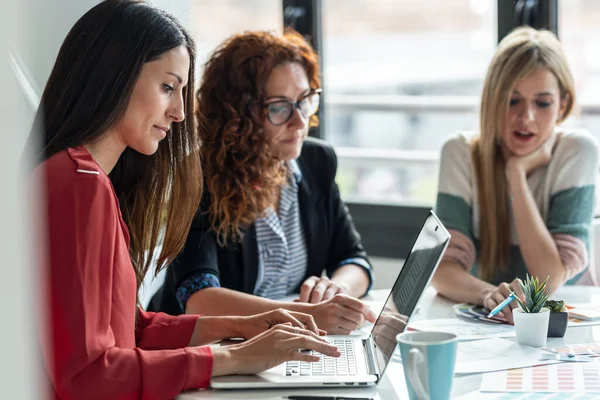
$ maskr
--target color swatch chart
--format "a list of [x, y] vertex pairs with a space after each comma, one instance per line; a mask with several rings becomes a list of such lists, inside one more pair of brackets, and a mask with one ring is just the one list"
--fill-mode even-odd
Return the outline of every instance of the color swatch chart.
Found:
[[567, 393], [579, 392], [594, 393], [600, 393], [600, 364], [596, 362], [579, 363], [573, 362], [545, 365], [530, 368], [516, 369], [487, 373], [482, 377], [481, 392], [532, 392]]
[[564, 347], [556, 348], [545, 348], [544, 350], [560, 354], [586, 355], [600, 355], [600, 343], [587, 343], [585, 344], [581, 344], [565, 345]]
[[507, 393], [499, 394], [483, 393], [479, 392], [457, 398], [460, 400], [598, 400], [598, 394], [576, 393]]

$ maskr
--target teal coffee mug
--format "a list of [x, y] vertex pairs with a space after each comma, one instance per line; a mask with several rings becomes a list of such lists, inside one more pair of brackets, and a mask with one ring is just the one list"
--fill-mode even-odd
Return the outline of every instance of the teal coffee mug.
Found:
[[457, 338], [455, 334], [440, 332], [405, 332], [397, 335], [396, 339], [399, 344], [407, 387], [411, 400], [448, 400], [451, 396], [457, 348]]

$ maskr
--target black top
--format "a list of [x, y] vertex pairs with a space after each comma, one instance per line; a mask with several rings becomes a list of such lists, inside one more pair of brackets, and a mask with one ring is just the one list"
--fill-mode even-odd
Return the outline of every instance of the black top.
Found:
[[[347, 208], [341, 199], [335, 179], [337, 168], [337, 158], [332, 147], [320, 140], [308, 137], [304, 142], [301, 154], [297, 160], [302, 176], [298, 191], [299, 207], [306, 241], [308, 261], [306, 275], [302, 281], [311, 276], [320, 276], [324, 269], [330, 278], [342, 261], [351, 258], [361, 258], [368, 262], [368, 258]], [[215, 232], [211, 230], [208, 216], [206, 212], [199, 211], [192, 225], [183, 250], [172, 264], [168, 266], [163, 286], [153, 297], [149, 306], [149, 311], [160, 311], [175, 315], [183, 313], [176, 298], [176, 291], [180, 284], [189, 277], [206, 272], [213, 273], [219, 277], [221, 286], [227, 288], [252, 294], [257, 280], [259, 259], [255, 227], [254, 223], [245, 230], [240, 243], [229, 243], [224, 247], [218, 246]], [[205, 190], [199, 210], [208, 210], [211, 199], [209, 193]]]

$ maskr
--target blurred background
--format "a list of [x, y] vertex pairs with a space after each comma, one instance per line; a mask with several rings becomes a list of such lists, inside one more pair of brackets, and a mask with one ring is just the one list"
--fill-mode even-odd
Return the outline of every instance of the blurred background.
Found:
[[519, 6], [532, 7], [529, 23], [554, 30], [562, 41], [575, 77], [580, 111], [566, 122], [568, 126], [585, 127], [600, 139], [600, 102], [596, 94], [600, 87], [600, 53], [594, 48], [600, 37], [600, 2], [594, 0], [228, 0], [157, 0], [153, 3], [174, 13], [190, 28], [197, 42], [200, 55], [199, 71], [203, 62], [225, 38], [235, 33], [258, 29], [282, 31], [284, 25], [292, 25], [311, 38], [321, 56], [324, 94], [321, 110], [322, 125], [316, 135], [334, 144], [339, 158], [338, 183], [369, 253], [379, 257], [403, 258], [421, 224], [424, 213], [434, 205], [437, 187], [439, 152], [445, 140], [461, 131], [474, 130], [478, 123], [478, 101], [485, 73], [499, 40], [519, 22], [516, 15]]
[[[443, 142], [460, 131], [473, 129], [477, 124], [478, 98], [485, 73], [498, 41], [498, 3], [515, 3], [510, 0], [323, 0], [316, 2], [322, 25], [321, 36], [325, 119], [322, 137], [336, 146], [343, 165], [338, 178], [344, 198], [353, 202], [376, 202], [406, 205], [434, 205], [437, 185], [437, 158]], [[175, 13], [195, 34], [202, 62], [229, 35], [246, 30], [263, 29], [282, 32], [284, 18], [283, 1], [276, 0], [155, 0], [156, 4]], [[579, 100], [585, 105], [598, 101], [597, 93], [600, 88], [600, 54], [595, 47], [600, 36], [600, 2], [593, 0], [558, 0], [558, 31], [576, 78]], [[583, 124], [600, 138], [600, 117], [586, 108], [580, 119], [568, 121], [573, 125]]]

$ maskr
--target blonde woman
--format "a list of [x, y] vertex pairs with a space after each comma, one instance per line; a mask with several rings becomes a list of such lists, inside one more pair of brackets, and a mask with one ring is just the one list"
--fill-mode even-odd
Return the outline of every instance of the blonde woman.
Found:
[[[587, 271], [589, 263], [589, 235], [593, 214], [595, 178], [598, 170], [598, 149], [595, 140], [585, 131], [564, 129], [559, 126], [569, 115], [575, 104], [573, 79], [560, 43], [552, 33], [521, 26], [502, 40], [488, 70], [482, 94], [479, 133], [471, 135], [461, 135], [448, 141], [442, 149], [438, 195], [436, 209], [443, 223], [452, 231], [452, 241], [433, 279], [433, 284], [440, 294], [454, 301], [476, 304], [492, 309], [506, 298], [512, 290], [521, 295], [517, 281], [528, 273], [543, 280], [549, 277], [549, 284], [554, 291], [562, 285], [577, 283]], [[512, 309], [517, 306], [516, 301], [503, 310], [504, 317], [512, 324]]]

